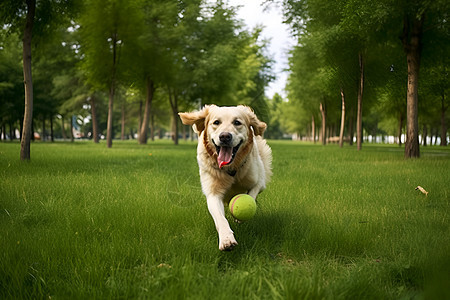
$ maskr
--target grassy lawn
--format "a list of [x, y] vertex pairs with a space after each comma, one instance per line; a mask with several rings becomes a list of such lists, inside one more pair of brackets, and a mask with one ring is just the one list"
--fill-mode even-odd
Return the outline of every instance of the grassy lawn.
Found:
[[[403, 160], [403, 147], [364, 145], [361, 153], [348, 146], [341, 149], [334, 145], [324, 146], [283, 141], [270, 141], [274, 158], [274, 176], [267, 189], [258, 197], [258, 210], [254, 219], [242, 224], [231, 224], [239, 244], [232, 252], [223, 253], [218, 250], [216, 232], [201, 192], [196, 157], [196, 143], [183, 142], [177, 147], [164, 140], [141, 147], [134, 142], [115, 142], [112, 149], [89, 142], [63, 143], [33, 143], [30, 163], [19, 162], [19, 143], [0, 143], [0, 298], [102, 299], [106, 298], [197, 299], [440, 299], [450, 298], [450, 148], [430, 147], [421, 149], [422, 158], [415, 160]], [[430, 193], [427, 197], [414, 189], [419, 184]]]

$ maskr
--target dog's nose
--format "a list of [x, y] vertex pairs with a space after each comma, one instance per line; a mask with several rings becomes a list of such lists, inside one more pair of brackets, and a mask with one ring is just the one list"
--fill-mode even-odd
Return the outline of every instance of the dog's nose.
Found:
[[222, 132], [221, 134], [220, 132], [219, 138], [220, 142], [225, 143], [223, 144], [227, 144], [231, 143], [232, 138], [232, 134], [228, 132]]

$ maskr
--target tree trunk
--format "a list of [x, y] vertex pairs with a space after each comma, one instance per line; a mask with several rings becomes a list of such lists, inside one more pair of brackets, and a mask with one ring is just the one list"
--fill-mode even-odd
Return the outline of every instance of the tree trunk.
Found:
[[109, 94], [108, 116], [107, 123], [107, 147], [110, 148], [112, 147], [113, 125], [113, 107], [115, 92], [116, 69], [117, 43], [117, 33], [114, 33], [113, 36], [112, 40], [113, 54], [113, 61], [111, 79]]
[[146, 96], [145, 107], [144, 116], [140, 130], [139, 139], [139, 143], [141, 144], [145, 144], [147, 143], [148, 135], [148, 131], [150, 119], [150, 116], [152, 108], [152, 102], [154, 91], [154, 84], [150, 77], [147, 78], [146, 87]]
[[404, 118], [402, 113], [399, 114], [398, 131], [398, 145], [401, 146], [402, 144], [401, 140], [403, 125]]
[[416, 158], [420, 157], [419, 141], [418, 136], [418, 89], [421, 49], [421, 37], [423, 29], [424, 13], [418, 19], [414, 15], [412, 22], [412, 29], [410, 26], [409, 18], [405, 17], [404, 22], [404, 26], [402, 40], [407, 59], [408, 74], [407, 91], [407, 114], [406, 118], [407, 124], [405, 148], [405, 158]]
[[31, 51], [32, 31], [34, 20], [36, 4], [36, 0], [26, 0], [27, 10], [26, 20], [23, 38], [23, 70], [24, 76], [25, 98], [25, 106], [21, 144], [20, 157], [21, 160], [30, 160], [30, 142], [32, 134], [31, 128], [33, 109], [33, 91], [32, 78], [31, 61], [32, 55]]
[[349, 145], [351, 146], [353, 145], [354, 131], [354, 120], [353, 122], [354, 115], [353, 108], [350, 109], [349, 120], [349, 128], [348, 126], [349, 134]]
[[343, 147], [344, 137], [345, 117], [345, 97], [343, 89], [341, 87], [342, 110], [341, 115], [341, 122], [339, 138], [339, 145], [341, 148]]
[[154, 141], [155, 139], [155, 131], [154, 118], [154, 114], [155, 113], [151, 112], [151, 132], [150, 130], [151, 134], [151, 140]]
[[122, 102], [121, 113], [121, 140], [125, 140], [125, 101], [123, 98]]
[[71, 116], [70, 121], [70, 138], [71, 142], [74, 142], [74, 138], [73, 127], [73, 116]]
[[314, 115], [312, 115], [312, 140], [314, 143], [315, 145], [316, 141], [315, 136], [316, 135], [315, 130], [315, 122]]
[[170, 86], [169, 88], [169, 100], [172, 110], [172, 130], [173, 134], [172, 138], [174, 142], [175, 145], [178, 145], [178, 108], [177, 97], [176, 93], [171, 91]]
[[320, 110], [322, 118], [322, 125], [321, 132], [322, 144], [325, 145], [326, 145], [326, 109], [324, 104], [320, 103]]
[[113, 119], [113, 108], [114, 96], [115, 90], [113, 84], [112, 85], [110, 88], [109, 99], [108, 111], [107, 128], [107, 147], [110, 148], [112, 147], [112, 137], [113, 131], [112, 133]]
[[359, 53], [360, 78], [358, 87], [357, 104], [357, 150], [361, 150], [362, 146], [362, 102], [363, 98], [364, 80], [364, 62], [363, 60], [362, 53]]
[[90, 100], [91, 102], [91, 109], [92, 121], [93, 133], [93, 137], [94, 143], [99, 143], [98, 121], [96, 106], [95, 96], [91, 96]]
[[425, 124], [423, 127], [423, 146], [427, 146], [427, 133], [428, 135], [427, 127]]
[[140, 133], [142, 125], [142, 101], [139, 101], [139, 116], [137, 133], [138, 137], [138, 143], [140, 140]]
[[418, 79], [419, 65], [417, 60], [418, 56], [415, 54], [408, 54], [408, 80], [407, 103], [407, 126], [405, 146], [405, 158], [413, 158], [421, 156], [420, 155], [418, 133], [418, 90], [417, 92], [418, 84]]
[[19, 136], [20, 134], [19, 138], [20, 142], [22, 140], [23, 130], [23, 115], [19, 120], [19, 127], [20, 125], [19, 132], [20, 133]]
[[177, 145], [179, 144], [178, 129], [178, 119], [179, 121], [178, 110], [177, 95], [174, 95], [174, 106], [172, 111], [173, 113], [172, 118], [173, 122], [173, 126], [172, 126], [174, 134], [174, 144]]
[[441, 144], [439, 145], [443, 146], [447, 146], [447, 127], [446, 120], [445, 115], [446, 117], [446, 111], [447, 107], [445, 107], [445, 96], [444, 91], [441, 96]]

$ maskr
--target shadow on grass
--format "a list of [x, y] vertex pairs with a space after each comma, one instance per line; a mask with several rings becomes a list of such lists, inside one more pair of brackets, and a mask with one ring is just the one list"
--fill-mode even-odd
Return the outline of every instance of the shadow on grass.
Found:
[[219, 271], [224, 272], [232, 270], [237, 266], [245, 266], [252, 267], [252, 262], [256, 261], [269, 263], [279, 261], [284, 255], [283, 253], [292, 246], [292, 235], [295, 235], [295, 240], [300, 241], [304, 239], [309, 229], [309, 219], [304, 215], [300, 215], [287, 211], [265, 211], [261, 209], [252, 220], [241, 223], [235, 223], [230, 216], [229, 221], [239, 244], [230, 252], [223, 252], [218, 256], [217, 267]]

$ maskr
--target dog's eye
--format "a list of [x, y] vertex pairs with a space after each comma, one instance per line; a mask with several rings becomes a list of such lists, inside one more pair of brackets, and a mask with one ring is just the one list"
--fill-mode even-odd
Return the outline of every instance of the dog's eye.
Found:
[[216, 120], [212, 123], [215, 125], [220, 125], [220, 121], [218, 120]]
[[232, 123], [236, 126], [239, 126], [243, 124], [238, 120], [236, 120]]

